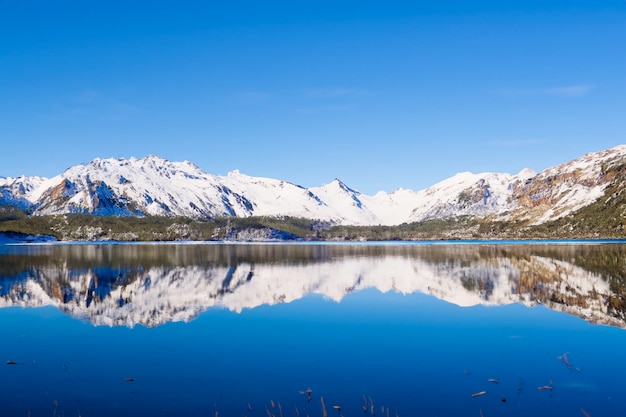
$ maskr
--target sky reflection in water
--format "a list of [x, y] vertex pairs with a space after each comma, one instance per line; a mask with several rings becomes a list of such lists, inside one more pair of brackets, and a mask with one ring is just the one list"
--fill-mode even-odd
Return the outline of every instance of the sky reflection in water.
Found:
[[[592, 416], [617, 415], [626, 408], [626, 389], [621, 382], [626, 366], [621, 353], [626, 351], [626, 334], [622, 328], [592, 325], [581, 319], [540, 306], [529, 308], [519, 304], [461, 307], [424, 293], [381, 292], [373, 287], [349, 293], [338, 303], [317, 292], [290, 302], [246, 308], [239, 313], [213, 307], [191, 321], [166, 323], [155, 327], [94, 326], [87, 320], [76, 320], [52, 307], [28, 308], [9, 307], [0, 309], [2, 366], [0, 380], [3, 403], [0, 415], [25, 416], [197, 415], [254, 416], [281, 415], [297, 415], [322, 416], [321, 395], [330, 415], [340, 415], [332, 406], [341, 405], [341, 415], [363, 415], [363, 394], [370, 412], [370, 396], [377, 415], [406, 416], [456, 416], [531, 415], [536, 416], [583, 415], [581, 408]], [[566, 352], [579, 371], [571, 371], [556, 357]], [[298, 390], [313, 389], [311, 402]], [[539, 391], [538, 387], [552, 384], [553, 391]], [[473, 398], [471, 394], [483, 391], [487, 394]]]

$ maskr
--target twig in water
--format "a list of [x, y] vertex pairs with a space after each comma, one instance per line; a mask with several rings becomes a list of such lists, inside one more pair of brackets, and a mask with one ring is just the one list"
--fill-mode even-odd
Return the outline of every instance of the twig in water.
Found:
[[563, 355], [559, 356], [557, 356], [557, 359], [564, 363], [570, 371], [571, 372], [576, 371], [580, 371], [580, 369], [572, 365], [569, 361], [568, 356], [570, 352], [565, 352]]
[[310, 402], [311, 400], [312, 389], [310, 387], [303, 391], [299, 391], [300, 394], [306, 394], [307, 396], [307, 401]]
[[552, 380], [549, 380], [550, 384], [548, 385], [538, 387], [538, 390], [545, 390], [550, 391], [550, 398], [552, 398], [552, 394], [553, 386]]
[[323, 417], [328, 417], [327, 411], [325, 405], [323, 397], [320, 397], [321, 401], [322, 409], [322, 413]]
[[549, 385], [546, 385], [538, 387], [538, 390], [547, 390], [552, 391], [553, 389], [553, 385], [552, 380], [548, 381], [550, 382]]

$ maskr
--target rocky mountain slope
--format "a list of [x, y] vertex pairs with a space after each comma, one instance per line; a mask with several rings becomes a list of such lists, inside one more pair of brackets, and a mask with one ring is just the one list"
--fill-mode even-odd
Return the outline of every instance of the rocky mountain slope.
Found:
[[390, 193], [380, 192], [372, 196], [362, 194], [337, 179], [320, 187], [305, 188], [283, 180], [247, 176], [236, 170], [223, 177], [209, 174], [190, 162], [171, 162], [153, 155], [140, 159], [95, 159], [87, 164], [73, 166], [61, 174], [49, 179], [37, 177], [0, 178], [0, 205], [13, 205], [37, 215], [75, 213], [85, 213], [108, 216], [179, 216], [201, 219], [220, 217], [287, 216], [317, 219], [335, 224], [356, 225], [392, 225], [461, 216], [489, 217], [499, 220], [522, 220], [530, 224], [539, 224], [561, 218], [574, 211], [593, 203], [603, 196], [608, 187], [624, 181], [623, 168], [626, 164], [626, 144], [605, 151], [591, 153], [573, 161], [536, 173], [528, 168], [515, 175], [503, 173], [461, 173], [423, 190], [417, 191], [400, 189]]

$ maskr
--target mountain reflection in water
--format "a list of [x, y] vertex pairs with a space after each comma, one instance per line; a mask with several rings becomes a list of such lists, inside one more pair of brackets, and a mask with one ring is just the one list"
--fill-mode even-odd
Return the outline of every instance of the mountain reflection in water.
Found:
[[55, 306], [71, 315], [100, 325], [132, 327], [139, 324], [150, 327], [173, 321], [189, 321], [210, 307], [222, 307], [237, 312], [266, 304], [288, 303], [314, 293], [339, 302], [349, 293], [369, 288], [406, 294], [418, 292], [428, 294], [459, 306], [521, 304], [532, 306], [539, 304], [583, 318], [591, 322], [626, 328], [626, 279], [625, 246], [621, 244], [485, 244], [415, 245], [411, 244], [361, 245], [313, 244], [95, 244], [24, 246], [3, 246], [0, 250], [0, 306]]
[[[485, 244], [440, 245], [390, 244], [337, 245], [333, 244], [95, 244], [0, 246], [0, 306], [48, 306], [43, 308], [0, 308], [0, 390], [3, 399], [0, 416], [285, 416], [431, 416], [450, 417], [623, 415], [626, 389], [621, 379], [626, 369], [622, 354], [626, 349], [623, 314], [624, 245], [618, 244], [501, 245]], [[539, 304], [614, 326], [593, 326], [574, 316], [550, 311]]]

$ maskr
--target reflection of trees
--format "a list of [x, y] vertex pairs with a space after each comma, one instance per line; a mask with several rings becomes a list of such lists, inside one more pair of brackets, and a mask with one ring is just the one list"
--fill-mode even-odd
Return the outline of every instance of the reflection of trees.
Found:
[[85, 269], [101, 265], [111, 266], [118, 265], [128, 268], [189, 266], [209, 264], [219, 266], [236, 265], [243, 262], [254, 263], [289, 263], [294, 264], [315, 262], [337, 256], [345, 256], [359, 252], [367, 256], [384, 255], [385, 251], [375, 247], [368, 248], [364, 251], [351, 249], [346, 246], [318, 245], [236, 245], [209, 244], [205, 245], [131, 244], [95, 244], [91, 245], [61, 245], [19, 248], [14, 252], [0, 254], [0, 275], [14, 275], [30, 266], [49, 267], [59, 267], [65, 265], [73, 269]]
[[575, 256], [571, 262], [585, 269], [600, 275], [608, 282], [613, 293], [608, 298], [609, 313], [614, 316], [626, 321], [626, 253], [624, 245], [612, 245], [601, 251], [599, 247], [588, 248]]
[[[518, 256], [523, 253], [562, 261], [579, 267], [591, 273], [597, 274], [609, 284], [612, 294], [607, 294], [607, 302], [608, 314], [619, 319], [626, 321], [626, 246], [622, 244], [559, 244], [555, 245], [530, 245], [507, 247], [505, 252], [506, 256]], [[585, 298], [567, 296], [567, 292], [551, 292], [538, 299], [544, 301], [547, 295], [550, 301], [566, 305], [577, 305], [583, 307], [588, 306]], [[539, 268], [535, 268], [522, 275], [520, 286], [524, 283], [527, 290], [532, 290], [534, 286], [541, 286], [549, 275]]]

